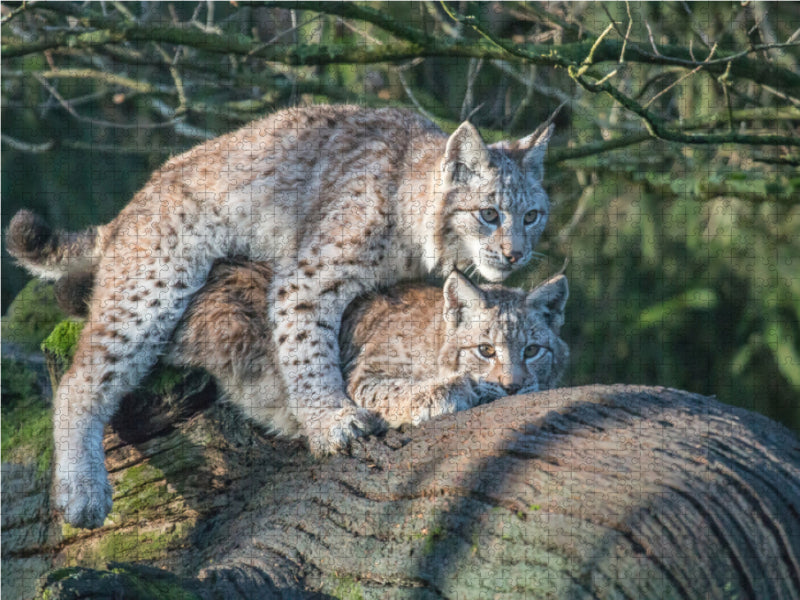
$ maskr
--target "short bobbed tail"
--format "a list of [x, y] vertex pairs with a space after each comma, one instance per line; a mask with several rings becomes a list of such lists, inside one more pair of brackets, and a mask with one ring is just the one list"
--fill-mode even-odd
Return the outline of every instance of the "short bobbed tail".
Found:
[[96, 255], [97, 229], [93, 227], [81, 232], [67, 232], [53, 229], [43, 218], [26, 209], [21, 209], [12, 219], [7, 232], [6, 245], [8, 251], [20, 265], [36, 277], [47, 280], [56, 280], [71, 272], [82, 271], [92, 271], [92, 260]]

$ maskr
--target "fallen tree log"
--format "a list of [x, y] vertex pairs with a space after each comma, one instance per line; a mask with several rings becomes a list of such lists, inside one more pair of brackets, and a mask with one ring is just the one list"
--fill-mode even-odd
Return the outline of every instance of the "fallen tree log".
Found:
[[[115, 508], [105, 527], [92, 532], [67, 528], [43, 543], [4, 557], [6, 567], [23, 558], [71, 568], [55, 570], [40, 582], [40, 593], [50, 598], [102, 597], [166, 597], [167, 589], [199, 597], [251, 598], [338, 597], [480, 598], [493, 597], [590, 598], [800, 598], [800, 442], [790, 431], [761, 416], [678, 390], [625, 386], [589, 386], [511, 397], [405, 431], [394, 431], [356, 443], [352, 455], [313, 460], [298, 442], [279, 441], [242, 423], [234, 411], [208, 401], [212, 394], [201, 385], [164, 403], [176, 421], [149, 429], [142, 412], [148, 403], [123, 411], [106, 437], [107, 461], [115, 488]], [[175, 407], [192, 405], [197, 412], [180, 416]], [[164, 567], [177, 575], [152, 571], [142, 565]]]

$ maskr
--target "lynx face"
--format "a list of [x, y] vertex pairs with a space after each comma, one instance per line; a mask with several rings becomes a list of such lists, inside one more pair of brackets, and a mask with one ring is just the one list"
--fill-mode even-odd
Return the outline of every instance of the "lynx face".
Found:
[[483, 402], [511, 394], [532, 392], [554, 387], [563, 372], [568, 354], [567, 345], [557, 335], [563, 322], [563, 313], [568, 294], [567, 279], [560, 275], [544, 283], [528, 294], [522, 291], [498, 286], [475, 287], [465, 277], [449, 278], [445, 285], [445, 319], [447, 323], [444, 343], [440, 352], [440, 370], [448, 370], [454, 373], [467, 373], [472, 380], [473, 388]]
[[539, 135], [535, 133], [512, 144], [504, 142], [490, 146], [485, 145], [474, 128], [469, 129], [466, 123], [452, 135], [448, 143], [443, 164], [444, 204], [448, 209], [444, 230], [447, 241], [444, 245], [452, 254], [455, 266], [468, 272], [473, 269], [488, 281], [500, 281], [531, 260], [534, 248], [547, 222], [549, 215], [549, 199], [542, 186], [544, 154], [552, 131], [552, 126]]

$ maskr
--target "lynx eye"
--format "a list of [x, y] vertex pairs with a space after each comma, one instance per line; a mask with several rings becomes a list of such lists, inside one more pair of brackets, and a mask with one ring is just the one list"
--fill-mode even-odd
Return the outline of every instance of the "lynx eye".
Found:
[[532, 210], [527, 212], [524, 216], [524, 225], [531, 225], [539, 221], [541, 216], [541, 212], [537, 210]]
[[496, 354], [496, 350], [492, 345], [488, 344], [480, 344], [478, 347], [478, 351], [481, 356], [485, 358], [493, 358]]
[[479, 212], [480, 219], [487, 224], [493, 225], [499, 223], [499, 215], [498, 211], [494, 208], [488, 208], [482, 209]]
[[531, 344], [525, 348], [523, 352], [523, 356], [524, 360], [529, 361], [533, 361], [537, 360], [541, 358], [548, 352], [548, 348], [539, 345]]

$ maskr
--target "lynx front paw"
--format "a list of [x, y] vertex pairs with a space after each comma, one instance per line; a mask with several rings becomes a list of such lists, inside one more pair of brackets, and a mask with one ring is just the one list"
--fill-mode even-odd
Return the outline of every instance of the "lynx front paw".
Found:
[[318, 418], [305, 425], [311, 452], [316, 455], [322, 455], [345, 451], [349, 446], [350, 440], [385, 430], [386, 424], [380, 416], [368, 410], [353, 406], [349, 406], [328, 411]]
[[414, 399], [413, 408], [411, 412], [411, 423], [415, 426], [432, 419], [440, 416], [466, 410], [475, 406], [480, 402], [469, 374], [455, 376], [445, 384], [439, 385], [426, 393], [420, 393]]
[[112, 489], [110, 485], [104, 468], [87, 469], [83, 471], [72, 470], [62, 471], [57, 464], [56, 469], [54, 487], [54, 496], [56, 508], [63, 513], [65, 521], [73, 526], [83, 528], [97, 528], [103, 525], [105, 518], [112, 508]]

